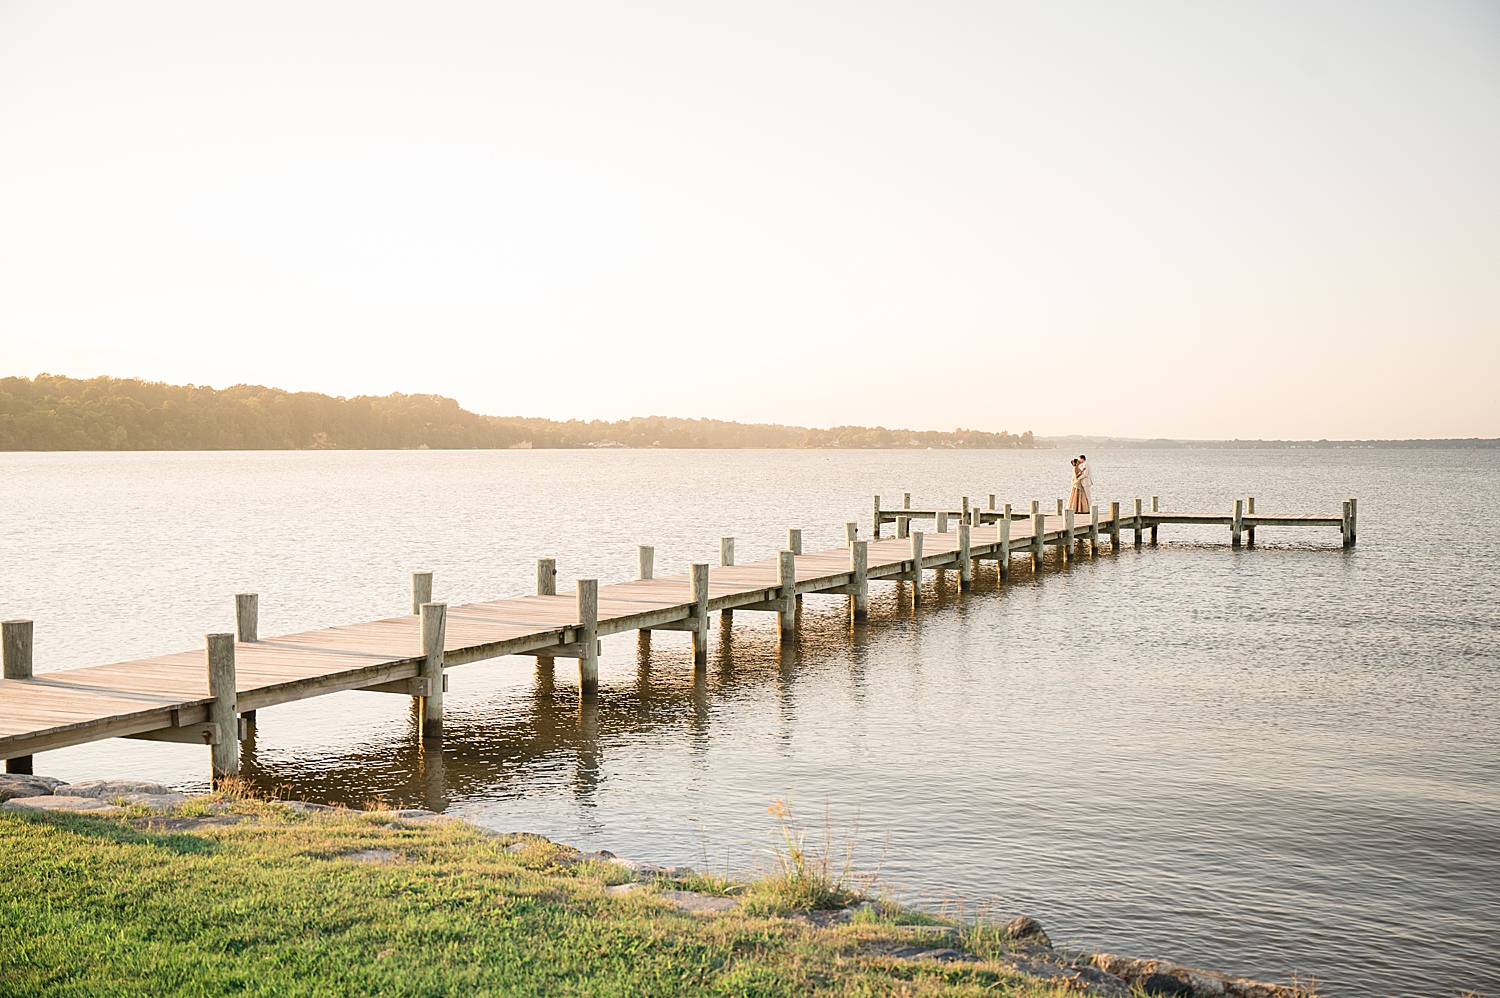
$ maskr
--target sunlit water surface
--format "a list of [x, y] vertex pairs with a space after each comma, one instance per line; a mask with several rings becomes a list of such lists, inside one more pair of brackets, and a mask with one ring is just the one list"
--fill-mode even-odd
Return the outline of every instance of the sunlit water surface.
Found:
[[[262, 711], [244, 755], [246, 776], [296, 798], [357, 803], [379, 796], [655, 862], [747, 869], [757, 862], [778, 796], [843, 842], [859, 827], [858, 859], [909, 901], [954, 910], [1034, 914], [1060, 942], [1281, 980], [1314, 977], [1330, 995], [1436, 995], [1500, 989], [1500, 676], [1496, 451], [1127, 451], [1092, 454], [1100, 499], [1162, 496], [1165, 509], [1220, 509], [1253, 494], [1260, 510], [1334, 511], [1348, 494], [1361, 498], [1359, 546], [1343, 551], [1336, 531], [1261, 530], [1257, 549], [1231, 551], [1224, 528], [1163, 527], [1161, 543], [1032, 571], [1020, 560], [1003, 588], [988, 564], [962, 596], [955, 573], [933, 573], [914, 614], [907, 587], [874, 583], [869, 624], [850, 627], [845, 597], [805, 597], [795, 645], [778, 647], [771, 615], [743, 612], [714, 627], [707, 671], [695, 677], [684, 632], [605, 639], [599, 706], [579, 709], [575, 664], [561, 659], [550, 677], [522, 657], [454, 669], [441, 751], [417, 745], [408, 698], [352, 692]], [[0, 617], [34, 617], [39, 672], [201, 647], [203, 633], [232, 629], [231, 593], [259, 592], [263, 635], [405, 613], [409, 571], [433, 569], [437, 597], [454, 603], [529, 592], [537, 556], [557, 557], [560, 577], [632, 578], [637, 543], [655, 544], [658, 575], [717, 558], [719, 536], [735, 535], [741, 562], [771, 555], [795, 525], [809, 550], [840, 545], [846, 519], [869, 531], [870, 495], [912, 491], [915, 505], [995, 494], [1016, 504], [1062, 495], [1068, 466], [1061, 452], [531, 452], [0, 454], [7, 500], [0, 509], [4, 567]], [[138, 777], [203, 787], [208, 754], [188, 746], [118, 740], [38, 756], [36, 771], [64, 778]]]

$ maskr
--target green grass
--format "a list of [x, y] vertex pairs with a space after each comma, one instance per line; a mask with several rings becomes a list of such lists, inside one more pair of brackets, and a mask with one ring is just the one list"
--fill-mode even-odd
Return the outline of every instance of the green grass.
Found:
[[[542, 840], [492, 836], [459, 822], [383, 828], [390, 818], [356, 811], [302, 815], [265, 802], [230, 800], [224, 806], [247, 817], [239, 825], [173, 830], [158, 817], [0, 814], [0, 995], [63, 996], [164, 995], [765, 995], [1064, 995], [1067, 991], [1011, 975], [996, 965], [903, 963], [867, 953], [872, 945], [898, 936], [892, 918], [867, 914], [847, 925], [822, 929], [765, 913], [775, 904], [708, 917], [679, 913], [657, 898], [653, 886], [616, 898], [605, 888], [626, 878], [614, 864], [568, 862], [569, 849]], [[754, 896], [759, 887], [706, 876], [692, 887]], [[361, 849], [397, 853], [393, 861], [360, 862], [348, 857]], [[200, 798], [177, 813], [205, 815], [214, 810]]]

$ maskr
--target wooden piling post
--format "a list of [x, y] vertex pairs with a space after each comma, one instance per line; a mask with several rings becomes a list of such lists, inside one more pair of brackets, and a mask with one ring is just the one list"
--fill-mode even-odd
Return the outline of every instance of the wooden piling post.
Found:
[[[0, 673], [6, 680], [27, 680], [33, 678], [33, 641], [34, 629], [32, 620], [10, 620], [0, 623], [0, 658], [3, 662], [3, 669]], [[25, 775], [33, 775], [34, 756], [28, 755], [13, 757], [6, 761], [6, 772]]]
[[581, 646], [579, 662], [580, 676], [580, 694], [582, 699], [593, 701], [597, 698], [599, 661], [597, 628], [598, 616], [598, 579], [579, 579], [576, 583], [576, 604], [578, 621], [576, 631], [576, 637]]
[[961, 497], [961, 521], [967, 523], [971, 523], [970, 511], [971, 507], [970, 501], [968, 495]]
[[697, 624], [696, 629], [691, 632], [693, 656], [695, 667], [705, 667], [707, 662], [708, 637], [709, 567], [708, 563], [695, 563], [690, 566], [694, 603], [693, 615]]
[[790, 642], [795, 638], [796, 615], [795, 552], [784, 550], [778, 553], [778, 602], [780, 606], [778, 614], [778, 625], [779, 637], [782, 642]]
[[958, 524], [958, 548], [961, 591], [971, 589], [973, 574], [973, 563], [971, 555], [971, 526], [966, 519]]
[[1134, 544], [1137, 548], [1141, 546], [1143, 538], [1143, 501], [1139, 498], [1134, 499], [1133, 516], [1133, 524]]
[[[1150, 531], [1150, 542], [1154, 547], [1158, 541], [1158, 528], [1159, 524], [1153, 522]], [[1153, 514], [1160, 512], [1159, 501], [1159, 496], [1153, 496], [1151, 510]]]
[[1243, 500], [1236, 498], [1231, 520], [1231, 546], [1235, 549], [1240, 548], [1242, 540], [1242, 522], [1244, 511]]
[[1061, 498], [1056, 500], [1056, 511], [1057, 515], [1062, 515], [1064, 512], [1065, 500]]
[[1097, 504], [1091, 504], [1091, 521], [1089, 534], [1090, 554], [1092, 556], [1097, 555], [1099, 543], [1099, 508]]
[[1110, 521], [1111, 553], [1119, 552], [1120, 542], [1120, 502], [1112, 501], [1110, 505]]
[[411, 574], [412, 614], [419, 615], [422, 604], [432, 602], [432, 588], [433, 572], [416, 572]]
[[847, 522], [845, 525], [846, 547], [852, 546], [857, 539], [857, 522]]
[[800, 529], [788, 529], [787, 534], [787, 550], [789, 550], [795, 555], [802, 555], [802, 533]]
[[[536, 595], [541, 596], [551, 596], [556, 595], [556, 560], [551, 558], [536, 559]], [[537, 669], [547, 675], [555, 665], [555, 659], [551, 656], [537, 655]]]
[[420, 698], [423, 740], [440, 740], [443, 735], [443, 672], [446, 616], [446, 603], [426, 602], [420, 608], [420, 636], [423, 658], [419, 676], [427, 680], [427, 695]]
[[654, 563], [654, 546], [640, 545], [638, 549], [638, 580], [649, 580], [653, 579]]
[[719, 544], [720, 567], [732, 567], [734, 564], [735, 546], [735, 537], [721, 537]]
[[1043, 557], [1043, 548], [1045, 529], [1045, 516], [1039, 512], [1034, 512], [1032, 516], [1033, 534], [1031, 548], [1033, 571], [1041, 568]]
[[1349, 521], [1350, 525], [1349, 534], [1350, 539], [1349, 542], [1351, 547], [1357, 544], [1357, 498], [1349, 498]]
[[226, 633], [206, 635], [205, 642], [208, 688], [211, 699], [208, 721], [217, 727], [219, 734], [218, 743], [211, 745], [211, 768], [212, 782], [216, 785], [225, 778], [237, 776], [239, 771], [239, 742], [234, 642], [235, 635]]
[[244, 643], [256, 642], [258, 638], [258, 594], [236, 594], [234, 598], [236, 617], [236, 636], [238, 641]]
[[999, 556], [998, 563], [999, 577], [1002, 582], [1008, 579], [1010, 555], [1011, 514], [1011, 504], [1005, 503], [1003, 511], [1003, 515], [998, 524]]
[[911, 493], [907, 492], [903, 494], [903, 509], [911, 509]]
[[920, 530], [910, 532], [911, 556], [913, 563], [913, 605], [919, 604], [921, 597], [923, 545], [923, 534]]
[[868, 616], [868, 542], [854, 540], [850, 546], [851, 573], [853, 577], [852, 610], [853, 621], [865, 621]]
[[935, 516], [936, 523], [935, 532], [939, 534], [944, 534], [947, 532], [948, 520], [948, 513], [945, 511], [938, 511]]
[[874, 510], [872, 526], [872, 536], [875, 540], [879, 540], [881, 536], [882, 517], [881, 512], [881, 499], [879, 495], [874, 495]]
[[1075, 518], [1074, 511], [1069, 508], [1064, 511], [1064, 528], [1062, 541], [1060, 548], [1064, 562], [1070, 562], [1074, 556], [1075, 532], [1074, 528]]
[[[1255, 547], [1255, 527], [1253, 523], [1245, 527], [1246, 545], [1249, 549]], [[1246, 499], [1246, 514], [1253, 516], [1255, 512], [1255, 500], [1253, 496]]]
[[898, 539], [907, 539], [910, 535], [910, 517], [904, 516], [897, 516], [896, 521], [897, 531], [896, 535]]
[[1040, 501], [1033, 499], [1030, 504], [1030, 512], [1033, 517], [1037, 515], [1040, 511]]
[[988, 509], [992, 510], [996, 510], [997, 494], [988, 494]]
[[1351, 546], [1351, 515], [1350, 502], [1346, 498], [1341, 505], [1341, 524], [1342, 546], [1347, 549]]

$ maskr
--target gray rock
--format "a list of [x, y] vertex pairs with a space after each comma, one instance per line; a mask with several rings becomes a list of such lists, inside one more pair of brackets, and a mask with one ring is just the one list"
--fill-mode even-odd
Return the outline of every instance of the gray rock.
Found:
[[284, 803], [288, 809], [302, 813], [335, 811], [339, 809], [330, 805], [319, 804], [302, 801], [288, 801]]
[[6, 774], [0, 774], [0, 802], [18, 798], [51, 795], [53, 791], [62, 781], [49, 777], [24, 774]]
[[1149, 995], [1180, 996], [1186, 996], [1190, 998], [1195, 995], [1195, 990], [1191, 984], [1172, 975], [1165, 973], [1157, 972], [1146, 975], [1139, 979], [1138, 984], [1142, 991]]
[[81, 812], [104, 814], [122, 812], [124, 809], [101, 799], [92, 797], [63, 796], [48, 795], [12, 799], [0, 804], [0, 810], [37, 812], [44, 811]]
[[93, 780], [80, 783], [60, 786], [54, 789], [53, 793], [58, 796], [88, 797], [106, 799], [106, 800], [131, 794], [165, 795], [173, 793], [170, 788], [155, 782], [122, 780]]
[[1093, 967], [1061, 965], [1047, 961], [1012, 955], [998, 961], [1015, 972], [1031, 977], [1050, 981], [1071, 982], [1070, 986], [1080, 988], [1086, 993], [1104, 996], [1108, 998], [1127, 998], [1131, 993], [1130, 986], [1120, 978]]
[[1040, 923], [1034, 919], [1027, 916], [1019, 916], [1002, 925], [1002, 932], [1010, 938], [1018, 941], [1029, 940], [1050, 947], [1052, 943]]
[[644, 885], [639, 882], [630, 882], [623, 884], [607, 887], [606, 892], [612, 896], [621, 897], [631, 894], [643, 889]]
[[119, 798], [131, 805], [144, 806], [152, 809], [165, 811], [178, 807], [187, 802], [188, 798], [186, 794], [176, 793], [155, 794], [147, 793], [128, 793]]
[[737, 900], [733, 898], [704, 894], [698, 892], [669, 890], [661, 892], [659, 896], [679, 910], [703, 914], [727, 912], [736, 906]]

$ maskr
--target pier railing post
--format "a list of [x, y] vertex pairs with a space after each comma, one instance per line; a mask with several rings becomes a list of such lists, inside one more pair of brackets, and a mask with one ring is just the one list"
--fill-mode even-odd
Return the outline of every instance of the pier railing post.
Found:
[[638, 580], [649, 580], [653, 579], [654, 561], [654, 546], [640, 545], [638, 549]]
[[412, 614], [416, 615], [420, 614], [422, 605], [432, 601], [432, 588], [433, 572], [416, 572], [411, 574]]
[[856, 621], [866, 620], [868, 616], [868, 547], [867, 542], [855, 540], [850, 544], [850, 557], [854, 591], [851, 596], [852, 604], [852, 618]]
[[1062, 515], [1064, 512], [1065, 500], [1061, 498], [1056, 500], [1056, 511], [1057, 515]]
[[1143, 501], [1139, 498], [1134, 499], [1133, 514], [1133, 540], [1134, 544], [1137, 548], [1141, 546], [1143, 538]]
[[258, 641], [258, 594], [236, 594], [234, 598], [236, 615], [236, 635], [238, 642], [251, 643]]
[[971, 527], [966, 518], [958, 524], [958, 548], [961, 591], [971, 589], [973, 574], [973, 563], [971, 555]]
[[910, 517], [904, 516], [897, 516], [896, 521], [897, 530], [896, 537], [899, 539], [907, 539], [910, 535]]
[[1089, 536], [1090, 552], [1091, 556], [1097, 555], [1099, 543], [1099, 508], [1097, 504], [1091, 504], [1091, 520]]
[[1033, 517], [1037, 515], [1040, 511], [1040, 501], [1035, 499], [1030, 501], [1030, 512]]
[[[1033, 512], [1032, 517], [1033, 534], [1031, 548], [1033, 571], [1041, 568], [1043, 557], [1043, 548], [1045, 532], [1045, 516], [1039, 512]], [[1033, 501], [1033, 508], [1037, 503]]]
[[1243, 499], [1236, 499], [1231, 521], [1231, 546], [1235, 549], [1240, 548], [1242, 540], [1242, 524], [1244, 509]]
[[802, 555], [802, 531], [799, 529], [788, 529], [787, 534], [787, 550], [789, 550], [795, 555]]
[[443, 675], [446, 609], [446, 603], [427, 602], [420, 606], [420, 636], [423, 658], [420, 674], [427, 682], [427, 694], [421, 698], [422, 736], [424, 740], [441, 739], [443, 734]]
[[971, 506], [968, 495], [961, 498], [961, 521], [965, 523], [972, 523], [970, 514]]
[[697, 627], [691, 632], [694, 666], [706, 666], [708, 642], [709, 565], [705, 563], [694, 563], [690, 567], [694, 604], [693, 614]]
[[911, 493], [906, 491], [903, 495], [903, 509], [911, 509]]
[[205, 642], [208, 688], [212, 700], [209, 706], [209, 722], [217, 728], [219, 736], [217, 743], [211, 744], [211, 767], [212, 783], [216, 785], [226, 778], [239, 775], [239, 752], [235, 650], [235, 635], [226, 633], [206, 635]]
[[935, 517], [936, 523], [935, 528], [935, 532], [939, 534], [943, 534], [947, 533], [948, 521], [948, 513], [945, 511], [937, 511]]
[[[556, 560], [551, 558], [536, 559], [536, 595], [541, 596], [551, 596], [556, 595]], [[544, 675], [549, 675], [555, 664], [555, 659], [551, 656], [537, 655], [537, 669]]]
[[879, 495], [874, 495], [874, 510], [872, 526], [872, 538], [876, 540], [880, 540], [881, 534], [882, 519], [881, 512], [881, 500]]
[[1111, 553], [1119, 552], [1120, 542], [1120, 502], [1112, 501], [1110, 505], [1110, 521]]
[[1003, 511], [1003, 515], [998, 524], [999, 556], [998, 563], [1000, 581], [1008, 580], [1010, 555], [1011, 513], [1011, 504], [1005, 503]]
[[599, 661], [597, 628], [598, 618], [598, 579], [579, 579], [576, 583], [576, 601], [578, 622], [576, 637], [581, 646], [579, 662], [580, 676], [580, 695], [583, 700], [593, 700], [597, 698]]
[[[1158, 524], [1153, 522], [1150, 529], [1150, 542], [1154, 547], [1158, 541]], [[1151, 513], [1160, 513], [1159, 496], [1152, 496], [1151, 503]]]
[[719, 545], [720, 567], [732, 567], [734, 564], [735, 548], [735, 537], [721, 537]]
[[796, 600], [795, 553], [789, 550], [784, 550], [778, 553], [778, 625], [779, 637], [782, 642], [790, 642], [795, 638], [796, 615], [797, 604]]
[[[1246, 526], [1245, 530], [1246, 546], [1252, 549], [1255, 545], [1255, 527], [1253, 523]], [[1255, 501], [1254, 497], [1247, 497], [1246, 502], [1246, 514], [1253, 516], [1255, 512]]]
[[857, 539], [857, 522], [847, 522], [845, 525], [846, 547], [852, 546]]
[[913, 605], [919, 604], [921, 597], [923, 546], [923, 532], [913, 530], [910, 534], [911, 556], [913, 564]]
[[[0, 623], [0, 658], [3, 662], [3, 678], [10, 680], [25, 680], [33, 678], [33, 641], [34, 629], [32, 620], [11, 620]], [[6, 772], [25, 775], [33, 775], [34, 756], [15, 756], [6, 761]]]

